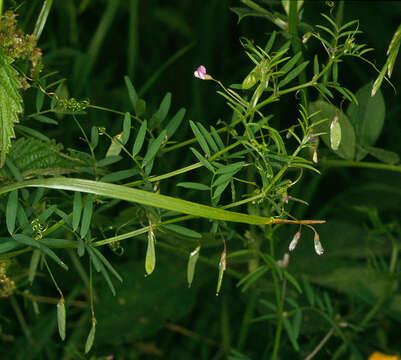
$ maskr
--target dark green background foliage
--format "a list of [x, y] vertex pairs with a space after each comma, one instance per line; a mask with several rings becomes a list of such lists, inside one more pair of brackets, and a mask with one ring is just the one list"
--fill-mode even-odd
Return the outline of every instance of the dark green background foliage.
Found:
[[[155, 271], [145, 278], [146, 232], [121, 241], [122, 255], [107, 246], [102, 247], [102, 253], [124, 279], [121, 284], [110, 275], [117, 292], [115, 297], [94, 264], [93, 274], [94, 308], [97, 321], [95, 341], [91, 353], [84, 355], [85, 342], [91, 325], [89, 285], [89, 249], [78, 246], [79, 257], [73, 248], [76, 240], [63, 226], [75, 226], [71, 216], [74, 198], [71, 192], [37, 189], [19, 190], [20, 206], [26, 206], [26, 220], [19, 210], [15, 225], [6, 222], [6, 211], [11, 212], [8, 193], [0, 197], [1, 223], [0, 253], [3, 259], [21, 243], [10, 243], [9, 229], [23, 228], [37, 216], [46, 227], [65, 221], [51, 236], [68, 241], [53, 249], [71, 270], [64, 271], [53, 256], [46, 257], [67, 304], [66, 340], [62, 342], [58, 336], [56, 306], [59, 296], [43, 263], [39, 264], [33, 285], [29, 280], [32, 250], [7, 260], [8, 274], [15, 283], [14, 295], [5, 295], [0, 302], [0, 359], [104, 359], [111, 354], [116, 359], [269, 359], [274, 350], [277, 322], [276, 293], [271, 273], [282, 275], [286, 283], [285, 316], [277, 359], [305, 359], [326, 335], [331, 335], [315, 359], [365, 359], [374, 351], [401, 355], [401, 307], [399, 250], [401, 246], [401, 171], [397, 154], [401, 154], [401, 98], [385, 80], [373, 103], [367, 104], [372, 83], [379, 75], [372, 66], [354, 57], [347, 57], [339, 65], [339, 83], [356, 94], [362, 106], [349, 105], [337, 92], [332, 100], [337, 109], [324, 103], [315, 89], [308, 90], [309, 111], [323, 110], [317, 118], [334, 117], [341, 102], [341, 125], [346, 120], [355, 131], [352, 149], [348, 151], [350, 133], [343, 133], [343, 142], [338, 152], [331, 151], [329, 137], [323, 135], [318, 148], [320, 174], [304, 169], [302, 179], [288, 192], [292, 197], [308, 202], [289, 201], [284, 210], [298, 219], [324, 219], [328, 222], [317, 227], [326, 253], [318, 257], [313, 250], [313, 232], [305, 228], [285, 274], [275, 270], [269, 261], [282, 259], [297, 228], [293, 225], [277, 225], [269, 243], [264, 233], [255, 226], [227, 222], [220, 225], [227, 247], [227, 265], [220, 296], [215, 296], [222, 242], [208, 219], [192, 219], [179, 224], [197, 233], [166, 226], [155, 229], [157, 260]], [[128, 76], [140, 97], [146, 100], [145, 117], [157, 136], [182, 107], [187, 111], [169, 146], [194, 138], [189, 120], [218, 128], [231, 121], [232, 113], [224, 98], [216, 94], [217, 84], [193, 78], [193, 71], [203, 63], [211, 75], [227, 86], [241, 83], [254, 66], [245, 53], [238, 38], [244, 36], [263, 48], [273, 31], [277, 31], [277, 50], [286, 40], [286, 33], [263, 17], [246, 17], [238, 24], [238, 16], [229, 8], [245, 6], [236, 0], [159, 1], [155, 0], [64, 0], [54, 2], [38, 44], [43, 53], [44, 73], [58, 72], [46, 80], [47, 84], [62, 78], [67, 79], [58, 95], [65, 98], [88, 99], [92, 105], [135, 114], [123, 76]], [[0, 180], [4, 186], [22, 179], [53, 175], [93, 179], [94, 161], [77, 122], [67, 113], [48, 114], [44, 117], [30, 116], [38, 110], [38, 89], [33, 87], [23, 92], [24, 108], [8, 158], [18, 168], [17, 175], [9, 165], [0, 169]], [[364, 55], [380, 70], [385, 63], [388, 44], [401, 21], [401, 1], [344, 1], [342, 24], [359, 19], [360, 42], [376, 50]], [[174, 214], [127, 202], [83, 195], [84, 211], [93, 213], [88, 236], [101, 240], [142, 228]], [[158, 185], [161, 194], [210, 205], [210, 193], [176, 186], [180, 182], [201, 182], [210, 175], [202, 168], [161, 181]], [[273, 115], [269, 125], [280, 132], [298, 123], [300, 94], [291, 93], [270, 104], [265, 115]], [[89, 107], [77, 117], [84, 132], [90, 137], [93, 126], [104, 127], [111, 138], [122, 131], [123, 115]], [[164, 174], [194, 163], [195, 156], [186, 145], [176, 151], [159, 151], [151, 174]], [[43, 1], [14, 1], [5, 1], [3, 12], [13, 8], [17, 13], [20, 26], [27, 34], [32, 32]], [[103, 181], [121, 184], [136, 180], [131, 158], [125, 157], [114, 163], [98, 165], [98, 178], [126, 170], [132, 173], [117, 173]], [[330, 14], [330, 8], [325, 1], [306, 1], [303, 7], [303, 24], [327, 24], [320, 13]], [[328, 55], [318, 39], [311, 39], [302, 47], [304, 59], [311, 61], [304, 72], [307, 80], [313, 77], [313, 59], [316, 53], [322, 65]], [[188, 288], [186, 278], [188, 254], [201, 242], [202, 247], [192, 287]], [[167, 92], [171, 92], [171, 107], [163, 123], [158, 109]], [[99, 160], [105, 157], [111, 141], [105, 136], [100, 136], [96, 151]], [[390, 81], [401, 92], [401, 60], [397, 59]], [[254, 215], [273, 216], [251, 204], [233, 210]], [[260, 252], [269, 254], [266, 264], [252, 253], [249, 239], [256, 239]], [[46, 136], [41, 141], [25, 139], [27, 126]], [[132, 149], [140, 124], [132, 120], [131, 136], [127, 141], [127, 148]], [[281, 2], [264, 0], [260, 5], [283, 14]], [[238, 185], [236, 202], [247, 192], [246, 185]], [[38, 155], [29, 162], [24, 162], [24, 152]], [[248, 281], [237, 283], [254, 269], [259, 268]], [[45, 96], [43, 109], [50, 108], [52, 99]], [[328, 124], [323, 123], [315, 131], [329, 131]], [[230, 203], [228, 192], [222, 195], [222, 203]], [[147, 183], [140, 188], [150, 191], [155, 184]], [[47, 250], [50, 243], [42, 239], [40, 243]], [[302, 23], [297, 30], [301, 36], [305, 32]], [[333, 15], [340, 5], [336, 0]], [[306, 149], [302, 156], [311, 158]], [[364, 162], [379, 165], [361, 166]]]

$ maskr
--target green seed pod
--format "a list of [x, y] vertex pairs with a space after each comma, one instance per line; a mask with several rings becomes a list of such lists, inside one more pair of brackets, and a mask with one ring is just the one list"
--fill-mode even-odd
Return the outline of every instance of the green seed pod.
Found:
[[58, 328], [60, 337], [64, 342], [66, 335], [66, 312], [65, 307], [64, 300], [65, 299], [61, 298], [58, 303], [57, 306], [57, 316]]
[[336, 115], [333, 120], [330, 126], [330, 138], [331, 148], [334, 150], [338, 150], [339, 146], [341, 142], [341, 128], [340, 124], [338, 120], [338, 116]]
[[96, 320], [94, 319], [92, 319], [92, 326], [86, 342], [85, 347], [85, 354], [87, 354], [91, 349], [93, 345], [95, 336], [96, 328]]
[[257, 76], [257, 72], [254, 70], [252, 70], [246, 77], [243, 81], [242, 84], [242, 89], [247, 90], [251, 88], [256, 84], [259, 79], [259, 76]]
[[148, 232], [148, 242], [146, 255], [145, 264], [145, 270], [147, 275], [150, 275], [154, 270], [156, 262], [155, 249], [155, 236], [152, 229]]
[[195, 267], [198, 259], [199, 257], [200, 246], [198, 246], [195, 250], [190, 253], [188, 261], [187, 271], [187, 275], [188, 287], [190, 288], [192, 283], [195, 271]]
[[226, 269], [226, 251], [225, 248], [221, 255], [221, 258], [219, 264], [219, 270], [218, 281], [217, 285], [216, 296], [218, 296], [220, 291], [221, 286], [224, 273], [224, 272]]

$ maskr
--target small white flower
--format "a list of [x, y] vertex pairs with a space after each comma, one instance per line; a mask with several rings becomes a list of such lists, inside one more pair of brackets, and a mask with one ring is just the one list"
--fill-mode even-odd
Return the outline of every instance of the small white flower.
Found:
[[318, 255], [322, 255], [324, 252], [324, 250], [321, 244], [319, 235], [317, 234], [319, 233], [315, 233], [314, 242], [315, 251]]
[[301, 233], [299, 230], [294, 236], [289, 246], [289, 251], [293, 251], [296, 247], [301, 235]]

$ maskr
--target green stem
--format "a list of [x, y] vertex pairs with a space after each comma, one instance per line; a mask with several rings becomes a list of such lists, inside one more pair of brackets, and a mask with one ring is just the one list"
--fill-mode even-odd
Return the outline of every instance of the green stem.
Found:
[[34, 344], [34, 340], [33, 340], [31, 332], [26, 322], [23, 314], [16, 300], [14, 295], [11, 295], [9, 299], [12, 307], [15, 313], [23, 331], [30, 344]]
[[[297, 32], [297, 9], [298, 1], [289, 1], [289, 6], [288, 30], [294, 54], [302, 51], [300, 43]], [[301, 94], [302, 102], [305, 108], [307, 107], [307, 94], [306, 89], [302, 89]], [[306, 72], [302, 71], [298, 77], [300, 84], [305, 84], [307, 81], [306, 76]], [[304, 59], [302, 54], [297, 64], [303, 63]]]
[[246, 308], [242, 322], [242, 324], [240, 330], [239, 338], [238, 340], [237, 347], [240, 352], [243, 351], [246, 341], [254, 311], [255, 308], [257, 304], [258, 297], [258, 293], [256, 289], [252, 289], [251, 292], [250, 298], [248, 299]]
[[[153, 177], [146, 179], [146, 181], [151, 182], [155, 182], [159, 181], [190, 171], [194, 170], [203, 166], [202, 163], [198, 162], [198, 163], [193, 164], [180, 169], [175, 170], [165, 174]], [[229, 151], [242, 143], [238, 141], [228, 146], [227, 147], [211, 156], [209, 160], [210, 162], [215, 160], [225, 153]], [[125, 184], [123, 185], [132, 187], [140, 185], [145, 182], [143, 181], [145, 180], [139, 180]]]
[[393, 171], [397, 172], [401, 172], [401, 166], [399, 165], [393, 165], [380, 163], [368, 162], [362, 162], [351, 160], [335, 160], [321, 159], [319, 162], [321, 165], [331, 167], [352, 167], [367, 168], [381, 170]]
[[[280, 344], [280, 340], [282, 331], [283, 319], [283, 304], [281, 300], [281, 293], [276, 272], [274, 268], [271, 268], [272, 272], [273, 282], [274, 286], [277, 306], [277, 315], [278, 321], [275, 336], [273, 352], [270, 360], [276, 360]], [[274, 257], [274, 239], [271, 234], [269, 238], [270, 244], [270, 254], [273, 259]]]
[[3, 10], [2, 12], [3, 8], [3, 0], [0, 0], [0, 16], [2, 16]]

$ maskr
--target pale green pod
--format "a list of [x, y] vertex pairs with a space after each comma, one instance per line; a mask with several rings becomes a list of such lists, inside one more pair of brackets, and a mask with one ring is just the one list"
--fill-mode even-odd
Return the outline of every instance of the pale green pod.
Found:
[[335, 116], [330, 126], [330, 138], [331, 148], [334, 150], [338, 150], [339, 147], [341, 142], [341, 128], [340, 124], [338, 120], [338, 116]]
[[221, 258], [219, 264], [219, 270], [218, 281], [217, 285], [216, 296], [218, 296], [220, 291], [224, 272], [226, 269], [226, 251], [224, 250], [221, 255]]
[[95, 336], [96, 328], [96, 320], [94, 319], [92, 319], [92, 326], [87, 339], [85, 346], [85, 354], [87, 354], [91, 349], [93, 345]]
[[57, 316], [58, 328], [60, 337], [64, 342], [66, 335], [66, 312], [65, 307], [64, 300], [65, 299], [61, 298], [58, 303], [57, 306]]
[[188, 261], [187, 270], [187, 275], [188, 287], [190, 288], [194, 277], [195, 269], [197, 261], [199, 257], [200, 246], [198, 246], [195, 250], [190, 253]]
[[246, 90], [252, 88], [260, 79], [260, 72], [256, 69], [258, 69], [257, 65], [245, 78], [242, 83], [242, 89]]
[[148, 242], [146, 255], [145, 264], [145, 270], [147, 275], [150, 275], [154, 270], [156, 264], [155, 247], [155, 238], [154, 234], [152, 230], [151, 229], [148, 233]]

